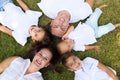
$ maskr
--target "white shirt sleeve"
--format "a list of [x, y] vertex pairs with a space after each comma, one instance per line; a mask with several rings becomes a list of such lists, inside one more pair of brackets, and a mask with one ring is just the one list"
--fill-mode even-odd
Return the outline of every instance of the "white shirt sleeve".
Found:
[[34, 16], [38, 17], [42, 16], [42, 12], [35, 11], [29, 10], [28, 9], [25, 13], [29, 15], [33, 15], [31, 16], [35, 15]]

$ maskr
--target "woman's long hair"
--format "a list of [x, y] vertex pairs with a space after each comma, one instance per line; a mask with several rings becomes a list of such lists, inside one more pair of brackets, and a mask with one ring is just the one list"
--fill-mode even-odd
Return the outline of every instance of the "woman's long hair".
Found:
[[48, 70], [52, 70], [56, 67], [59, 62], [60, 56], [58, 52], [57, 51], [56, 47], [52, 44], [44, 44], [40, 42], [36, 43], [32, 46], [32, 47], [27, 53], [24, 58], [27, 58], [31, 60], [29, 61], [32, 61], [36, 53], [40, 51], [41, 49], [45, 48], [49, 50], [50, 52], [51, 50], [52, 55], [52, 59], [50, 61], [50, 65], [47, 67], [43, 68], [39, 70], [40, 72], [44, 73]]

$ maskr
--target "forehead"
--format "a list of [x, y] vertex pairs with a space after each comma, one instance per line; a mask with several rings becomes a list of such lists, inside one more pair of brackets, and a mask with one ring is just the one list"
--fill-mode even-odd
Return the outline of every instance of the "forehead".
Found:
[[66, 59], [66, 64], [69, 64], [74, 63], [74, 59], [78, 59], [77, 58], [76, 56], [71, 56]]
[[38, 52], [42, 52], [41, 53], [43, 56], [51, 59], [53, 55], [52, 54], [52, 53], [49, 49], [45, 48], [42, 49]]

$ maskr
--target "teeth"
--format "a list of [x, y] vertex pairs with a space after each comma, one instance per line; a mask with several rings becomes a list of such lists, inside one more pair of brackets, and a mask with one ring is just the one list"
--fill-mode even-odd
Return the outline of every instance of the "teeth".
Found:
[[40, 65], [41, 65], [40, 61], [38, 60], [36, 60], [37, 64]]

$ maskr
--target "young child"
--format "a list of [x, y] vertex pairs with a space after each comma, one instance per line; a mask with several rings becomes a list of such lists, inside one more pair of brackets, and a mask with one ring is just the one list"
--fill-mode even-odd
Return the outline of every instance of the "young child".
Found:
[[118, 77], [116, 75], [116, 71], [111, 68], [106, 66], [97, 60], [93, 58], [89, 57], [88, 57], [81, 61], [82, 60], [78, 59], [80, 58], [70, 53], [67, 53], [63, 55], [62, 59], [62, 63], [68, 70], [76, 72], [75, 73], [74, 80], [118, 80]]
[[62, 38], [63, 41], [59, 42], [61, 43], [58, 43], [57, 47], [59, 52], [62, 54], [66, 53], [67, 52], [72, 50], [72, 49], [76, 51], [81, 51], [90, 50], [94, 49], [94, 50], [98, 51], [100, 50], [99, 46], [94, 45], [96, 46], [94, 46], [90, 45], [96, 42], [96, 38], [98, 38], [107, 33], [114, 30], [116, 28], [120, 26], [120, 23], [113, 25], [112, 23], [108, 23], [108, 24], [102, 26], [98, 26], [97, 21], [98, 23], [98, 18], [99, 18], [102, 12], [100, 9], [107, 6], [108, 5], [104, 5], [100, 6], [101, 7], [95, 9], [94, 13], [88, 18], [86, 22], [82, 24], [80, 22], [78, 25], [74, 30], [74, 27], [69, 29], [66, 33]]
[[16, 41], [23, 46], [25, 45], [27, 41], [27, 37], [30, 37], [31, 36], [33, 41], [41, 41], [45, 36], [45, 32], [43, 28], [41, 27], [39, 27], [37, 26], [39, 18], [42, 14], [41, 12], [35, 11], [30, 10], [26, 4], [21, 0], [16, 0], [21, 7], [21, 8], [13, 4], [11, 0], [0, 0], [0, 23], [3, 25], [0, 25], [0, 31], [1, 31], [10, 35], [15, 38]]

